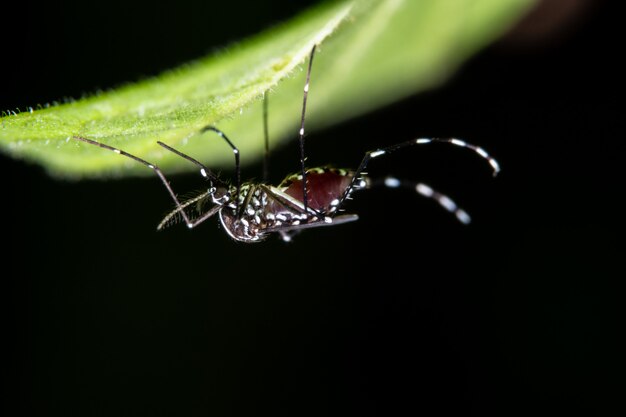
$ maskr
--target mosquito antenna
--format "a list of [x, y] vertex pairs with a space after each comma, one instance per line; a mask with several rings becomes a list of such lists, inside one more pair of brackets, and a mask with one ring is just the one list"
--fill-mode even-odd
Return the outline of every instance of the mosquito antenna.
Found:
[[268, 96], [267, 92], [263, 92], [263, 120], [264, 136], [265, 148], [263, 164], [263, 182], [267, 183], [269, 179], [269, 138], [268, 115]]
[[306, 108], [307, 100], [309, 88], [312, 65], [316, 47], [315, 44], [311, 49], [303, 96], [303, 102], [301, 118], [301, 126], [299, 131], [300, 153], [301, 169], [302, 173], [303, 201], [304, 211], [307, 212], [308, 210], [307, 181], [305, 163], [306, 160], [304, 146], [304, 137], [305, 129], [304, 131]]
[[[207, 198], [211, 196], [211, 189], [191, 199], [186, 201], [176, 208], [167, 214], [162, 220], [157, 227], [157, 230], [161, 230], [170, 223], [173, 218], [186, 208], [191, 205]], [[215, 207], [220, 208], [217, 204]]]

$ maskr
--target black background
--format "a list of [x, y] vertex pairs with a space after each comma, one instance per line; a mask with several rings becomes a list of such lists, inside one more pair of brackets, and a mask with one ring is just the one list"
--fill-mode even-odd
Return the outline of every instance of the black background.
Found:
[[[4, 326], [3, 341], [13, 349], [5, 357], [12, 415], [118, 416], [161, 415], [442, 415], [452, 412], [467, 415], [505, 415], [603, 410], [620, 390], [624, 351], [618, 352], [617, 340], [624, 327], [616, 309], [622, 298], [615, 282], [623, 279], [624, 179], [623, 66], [618, 63], [617, 13], [605, 2], [591, 10], [581, 24], [550, 44], [521, 47], [502, 41], [475, 57], [445, 86], [327, 130], [308, 133], [310, 164], [357, 165], [364, 151], [419, 136], [460, 136], [483, 146], [499, 159], [504, 171], [495, 181], [484, 163], [465, 152], [443, 146], [411, 150], [374, 164], [369, 171], [423, 181], [450, 195], [474, 216], [470, 227], [459, 226], [447, 212], [409, 192], [383, 189], [357, 195], [349, 209], [360, 214], [360, 222], [305, 232], [289, 245], [275, 239], [254, 246], [234, 243], [213, 221], [191, 232], [180, 226], [158, 233], [153, 228], [171, 205], [157, 178], [72, 183], [52, 180], [39, 168], [2, 156]], [[158, 8], [145, 2], [107, 2], [101, 6], [68, 3], [3, 7], [3, 18], [18, 27], [3, 26], [1, 109], [20, 108], [117, 85], [174, 66], [296, 14], [294, 1], [268, 4], [198, 4], [180, 2]], [[273, 181], [298, 168], [296, 141], [272, 154]], [[174, 177], [176, 190], [195, 190], [204, 185], [195, 175]], [[244, 176], [259, 176], [260, 164], [245, 167]]]

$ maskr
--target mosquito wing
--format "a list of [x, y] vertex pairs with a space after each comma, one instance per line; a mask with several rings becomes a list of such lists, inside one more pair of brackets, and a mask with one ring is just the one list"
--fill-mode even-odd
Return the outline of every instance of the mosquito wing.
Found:
[[328, 226], [334, 226], [358, 220], [358, 215], [354, 214], [347, 214], [341, 215], [332, 218], [331, 221], [319, 220], [318, 219], [296, 225], [283, 224], [283, 225], [268, 227], [262, 230], [265, 233], [281, 232], [298, 231], [306, 229]]

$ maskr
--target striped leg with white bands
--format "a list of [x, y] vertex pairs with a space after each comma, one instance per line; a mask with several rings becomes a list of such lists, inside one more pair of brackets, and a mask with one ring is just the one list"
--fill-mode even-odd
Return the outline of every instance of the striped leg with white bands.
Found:
[[[395, 177], [387, 176], [382, 183], [389, 188], [398, 188], [400, 187], [413, 189], [422, 196], [434, 200], [447, 211], [455, 215], [460, 222], [464, 224], [468, 224], [471, 222], [471, 218], [468, 213], [457, 205], [450, 197], [435, 190], [427, 184], [421, 183], [416, 183], [405, 180], [401, 180]], [[372, 182], [372, 185], [377, 185], [377, 182]]]
[[470, 149], [476, 153], [482, 158], [488, 161], [492, 168], [494, 177], [497, 176], [500, 171], [500, 166], [496, 159], [492, 157], [482, 148], [478, 146], [469, 143], [457, 138], [419, 138], [414, 140], [414, 144], [426, 144], [436, 142], [450, 143], [450, 144], [461, 147]]
[[[343, 204], [350, 194], [359, 184], [370, 160], [383, 156], [403, 148], [416, 145], [420, 145], [438, 142], [452, 144], [452, 145], [469, 149], [473, 151], [488, 162], [492, 169], [494, 178], [500, 171], [500, 166], [496, 159], [492, 157], [482, 148], [459, 139], [455, 138], [418, 138], [412, 140], [371, 151], [366, 153], [354, 175], [351, 183], [344, 193], [339, 205]], [[440, 202], [444, 208], [452, 207], [449, 203], [453, 201], [446, 196], [436, 193], [431, 197]], [[462, 209], [457, 216], [458, 219], [466, 224], [465, 220], [469, 221], [469, 217]], [[437, 200], [436, 196], [441, 196], [442, 200]]]

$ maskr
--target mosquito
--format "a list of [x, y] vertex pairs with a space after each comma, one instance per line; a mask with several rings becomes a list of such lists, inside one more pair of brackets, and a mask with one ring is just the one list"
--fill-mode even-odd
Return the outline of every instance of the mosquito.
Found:
[[[267, 93], [263, 96], [263, 116], [265, 147], [262, 182], [241, 182], [240, 154], [238, 149], [225, 133], [213, 126], [205, 126], [199, 133], [212, 132], [222, 138], [232, 150], [235, 158], [235, 177], [233, 181], [224, 181], [202, 163], [162, 142], [156, 141], [161, 146], [197, 166], [201, 175], [208, 183], [207, 189], [191, 199], [181, 202], [158, 166], [120, 149], [80, 136], [73, 136], [74, 139], [109, 150], [142, 164], [153, 170], [160, 179], [176, 206], [156, 228], [160, 230], [180, 217], [189, 229], [193, 229], [215, 215], [219, 217], [222, 226], [229, 236], [236, 241], [250, 243], [262, 241], [273, 234], [279, 234], [284, 241], [290, 241], [295, 234], [305, 229], [343, 224], [358, 220], [358, 214], [345, 214], [343, 207], [354, 192], [381, 185], [391, 188], [411, 188], [422, 196], [435, 201], [444, 209], [456, 216], [457, 220], [467, 225], [471, 220], [469, 215], [450, 198], [425, 184], [407, 181], [390, 176], [380, 179], [373, 179], [364, 172], [370, 161], [411, 146], [435, 143], [444, 143], [471, 150], [490, 164], [494, 177], [500, 170], [499, 163], [482, 148], [455, 138], [419, 138], [366, 152], [357, 169], [344, 169], [325, 166], [313, 168], [305, 168], [305, 120], [312, 65], [316, 49], [314, 45], [309, 56], [304, 91], [299, 133], [300, 171], [287, 176], [277, 187], [268, 184], [269, 137], [267, 120], [268, 108]], [[187, 212], [194, 208], [200, 213], [195, 216]], [[211, 207], [206, 209], [208, 203]]]

